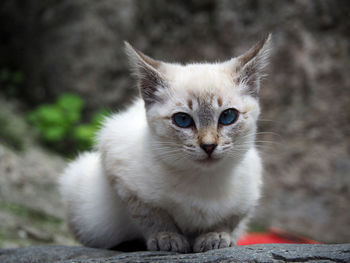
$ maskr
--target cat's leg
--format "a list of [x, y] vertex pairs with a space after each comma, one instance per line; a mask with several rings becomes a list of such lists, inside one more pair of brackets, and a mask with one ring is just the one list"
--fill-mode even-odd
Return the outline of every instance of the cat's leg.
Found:
[[243, 233], [249, 219], [248, 215], [243, 218], [237, 216], [232, 216], [226, 220], [209, 229], [207, 232], [203, 233], [196, 238], [193, 245], [193, 252], [202, 252], [210, 250], [230, 247], [236, 245], [238, 237]]
[[147, 249], [153, 251], [169, 251], [186, 253], [190, 251], [190, 246], [188, 241], [185, 236], [181, 234], [170, 215], [164, 210], [160, 208], [156, 208], [140, 200], [137, 196], [130, 193], [129, 191], [126, 195], [125, 188], [123, 191], [122, 198], [126, 204], [128, 211], [135, 223], [140, 229], [146, 241]]
[[130, 220], [123, 203], [117, 194], [115, 189], [112, 188], [108, 180], [104, 175], [101, 167], [100, 158], [98, 153], [87, 153], [82, 155], [69, 165], [60, 178], [60, 188], [62, 196], [68, 211], [68, 222], [77, 239], [85, 245], [90, 247], [107, 248], [115, 246], [124, 241], [139, 237], [135, 227]]

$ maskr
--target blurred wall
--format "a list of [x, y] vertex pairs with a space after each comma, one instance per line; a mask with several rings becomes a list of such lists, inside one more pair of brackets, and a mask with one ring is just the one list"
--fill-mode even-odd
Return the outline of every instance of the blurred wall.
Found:
[[25, 74], [26, 82], [19, 95], [25, 103], [31, 105], [51, 100], [63, 92], [72, 91], [81, 94], [87, 102], [90, 110], [106, 106], [117, 109], [127, 104], [137, 93], [134, 82], [129, 75], [128, 66], [123, 50], [123, 40], [127, 40], [144, 52], [159, 59], [184, 62], [205, 60], [210, 61], [223, 60], [242, 53], [267, 32], [272, 32], [274, 44], [269, 75], [261, 91], [262, 114], [259, 139], [265, 162], [265, 193], [256, 221], [275, 226], [325, 242], [350, 242], [350, 77], [349, 73], [350, 29], [350, 2], [346, 0], [284, 1], [230, 0], [172, 1], [102, 0], [98, 1], [78, 0], [73, 1], [43, 0], [2, 0], [0, 4], [0, 23], [1, 29], [0, 52], [0, 66], [20, 69]]

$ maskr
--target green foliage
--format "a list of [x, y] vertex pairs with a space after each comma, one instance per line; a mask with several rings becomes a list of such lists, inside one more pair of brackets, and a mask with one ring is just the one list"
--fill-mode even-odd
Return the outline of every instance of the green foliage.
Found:
[[12, 71], [5, 68], [0, 70], [0, 85], [2, 92], [9, 96], [13, 96], [17, 95], [18, 91], [18, 87], [23, 83], [24, 77], [21, 71]]
[[107, 115], [107, 111], [103, 110], [96, 113], [93, 117], [91, 123], [82, 123], [82, 111], [84, 106], [84, 102], [79, 96], [72, 94], [62, 94], [54, 104], [45, 104], [41, 105], [35, 110], [28, 114], [29, 121], [35, 126], [39, 133], [41, 140], [58, 151], [65, 154], [71, 154], [80, 150], [87, 150], [92, 148], [94, 141], [94, 135], [104, 117]]

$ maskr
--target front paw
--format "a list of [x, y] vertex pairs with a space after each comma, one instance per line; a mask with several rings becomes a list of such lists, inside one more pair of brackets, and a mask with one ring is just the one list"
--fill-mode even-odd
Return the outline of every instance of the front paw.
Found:
[[185, 253], [190, 251], [190, 247], [189, 243], [185, 237], [184, 236], [174, 232], [159, 232], [153, 234], [148, 238], [147, 243], [147, 249], [153, 251], [168, 251]]
[[210, 233], [203, 234], [196, 238], [194, 243], [193, 250], [195, 252], [202, 252], [214, 249], [225, 248], [232, 246], [233, 246], [234, 243], [229, 233], [223, 232], [208, 232]]

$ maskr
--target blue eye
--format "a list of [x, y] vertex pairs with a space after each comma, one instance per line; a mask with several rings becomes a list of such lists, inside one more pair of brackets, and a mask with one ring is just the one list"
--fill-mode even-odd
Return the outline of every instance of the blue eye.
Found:
[[225, 125], [229, 125], [234, 123], [238, 118], [238, 111], [235, 109], [231, 108], [222, 112], [219, 118], [219, 124]]
[[193, 120], [191, 116], [185, 113], [180, 112], [173, 115], [173, 120], [176, 125], [182, 128], [188, 128], [194, 124]]

